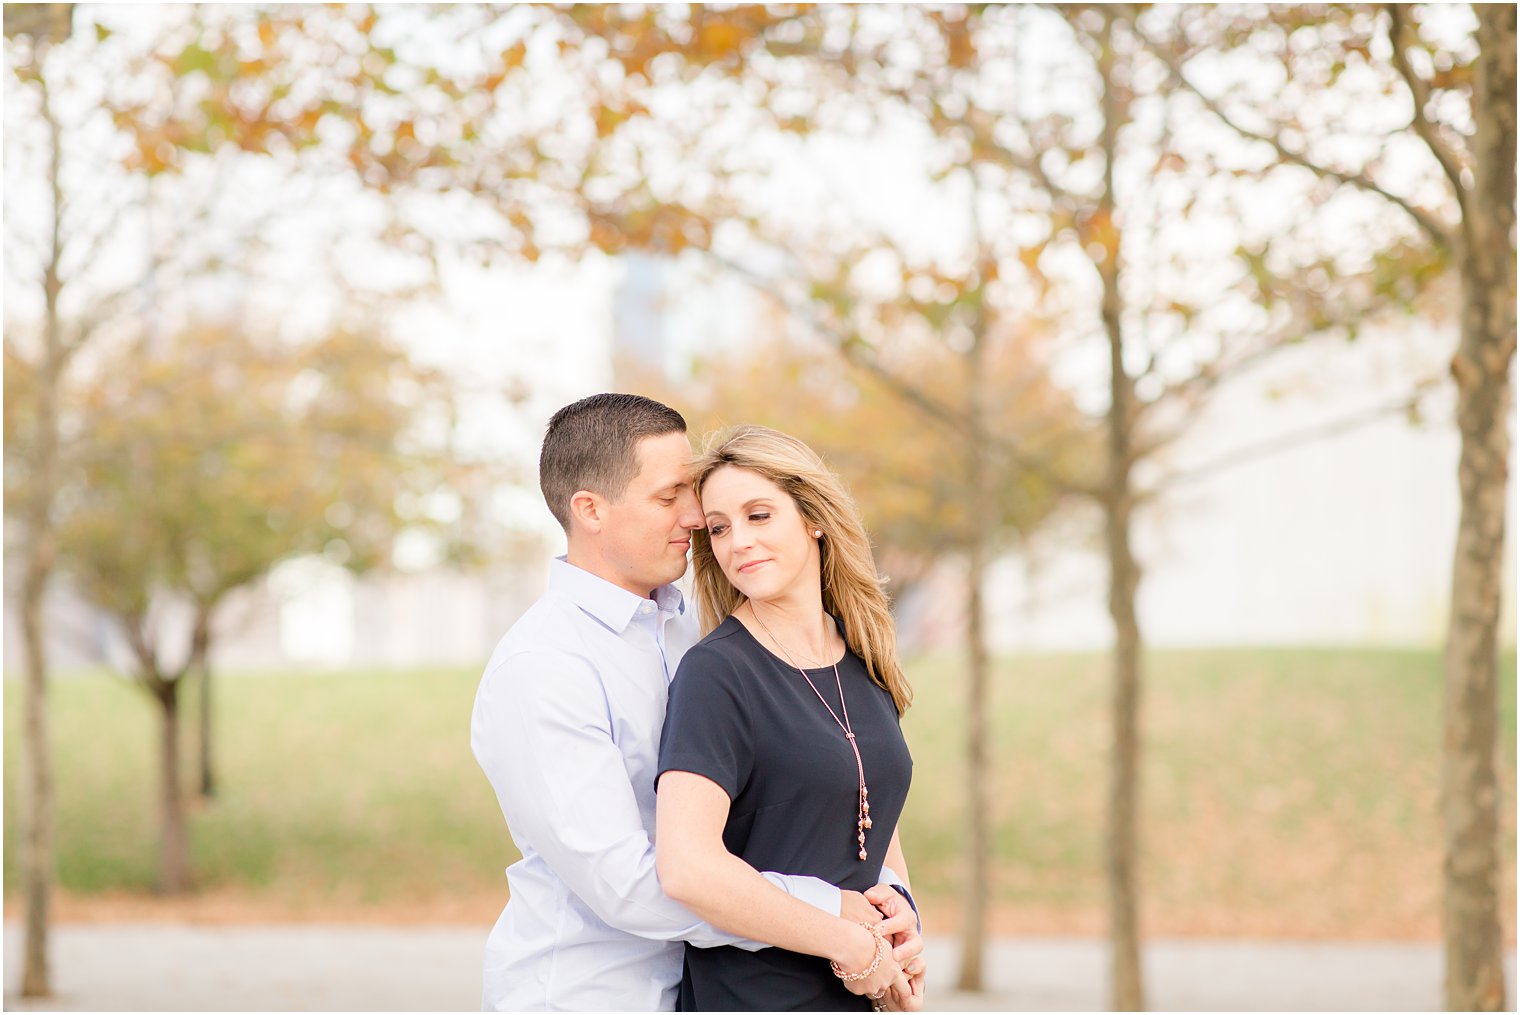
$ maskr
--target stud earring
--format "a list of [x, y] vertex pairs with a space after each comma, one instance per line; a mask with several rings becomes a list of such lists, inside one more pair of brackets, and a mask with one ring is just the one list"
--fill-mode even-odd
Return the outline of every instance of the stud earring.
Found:
[[821, 538], [822, 534], [821, 529], [815, 529], [813, 535], [814, 533], [815, 538]]

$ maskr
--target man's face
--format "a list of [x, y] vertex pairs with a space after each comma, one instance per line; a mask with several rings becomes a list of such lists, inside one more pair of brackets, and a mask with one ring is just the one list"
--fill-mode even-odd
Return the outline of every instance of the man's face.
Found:
[[601, 541], [602, 556], [615, 574], [606, 577], [639, 596], [646, 597], [658, 586], [678, 580], [686, 571], [691, 531], [704, 525], [699, 503], [693, 491], [688, 467], [692, 452], [686, 433], [675, 432], [641, 440], [635, 448], [640, 468], [619, 500], [607, 503]]

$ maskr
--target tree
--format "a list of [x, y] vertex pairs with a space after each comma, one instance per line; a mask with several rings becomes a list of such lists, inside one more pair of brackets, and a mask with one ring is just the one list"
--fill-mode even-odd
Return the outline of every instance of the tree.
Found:
[[[697, 361], [689, 381], [678, 385], [652, 378], [634, 378], [633, 387], [670, 392], [699, 434], [741, 422], [757, 422], [793, 433], [819, 451], [845, 481], [860, 508], [894, 601], [899, 603], [938, 562], [964, 554], [973, 526], [991, 529], [994, 552], [1034, 537], [1059, 505], [1059, 494], [1038, 478], [1016, 470], [998, 474], [992, 485], [998, 506], [991, 520], [975, 518], [969, 508], [960, 471], [943, 467], [964, 455], [955, 431], [943, 426], [926, 426], [916, 414], [904, 411], [899, 395], [818, 343], [756, 337], [755, 343]], [[1065, 393], [1050, 383], [1036, 336], [1001, 334], [992, 345], [986, 372], [997, 389], [1010, 394], [995, 406], [993, 428], [1040, 447], [1040, 457], [1084, 457], [1091, 442], [1072, 438], [1083, 430], [1082, 417]], [[964, 382], [957, 354], [938, 346], [908, 346], [897, 355], [902, 370], [924, 377], [936, 394], [949, 401]]]
[[[949, 427], [930, 425], [904, 407], [900, 396], [876, 378], [814, 341], [757, 336], [754, 341], [695, 361], [690, 379], [676, 382], [646, 371], [624, 370], [622, 384], [653, 393], [679, 405], [699, 436], [741, 422], [756, 422], [792, 433], [816, 449], [845, 480], [861, 511], [894, 603], [901, 602], [937, 564], [952, 558], [965, 559], [976, 527], [989, 531], [994, 554], [1034, 537], [1060, 505], [1061, 491], [999, 457], [992, 485], [995, 508], [989, 516], [977, 516], [969, 506], [964, 471], [945, 467], [965, 457], [964, 441]], [[1092, 452], [1081, 415], [1065, 393], [1051, 383], [1034, 337], [1002, 333], [991, 344], [984, 370], [992, 385], [1006, 395], [993, 409], [991, 428], [1027, 444], [1030, 456], [1068, 467]], [[910, 341], [893, 357], [898, 369], [924, 378], [935, 395], [953, 403], [966, 382], [960, 355], [937, 345], [924, 346]]]
[[[218, 608], [230, 592], [249, 584], [289, 557], [313, 552], [357, 571], [379, 565], [401, 527], [428, 524], [417, 505], [422, 494], [439, 488], [456, 462], [422, 431], [449, 424], [448, 390], [437, 375], [417, 368], [377, 334], [346, 332], [294, 347], [226, 328], [206, 327], [177, 335], [151, 352], [129, 345], [102, 362], [72, 408], [92, 436], [77, 454], [78, 476], [59, 527], [60, 554], [66, 572], [83, 594], [116, 621], [132, 654], [134, 679], [159, 708], [161, 844], [157, 887], [166, 895], [189, 888], [190, 870], [179, 751], [180, 688], [187, 673], [208, 668]], [[187, 644], [176, 643], [176, 614], [189, 617]]]
[[[1513, 5], [1474, 5], [1475, 18], [1453, 17], [1449, 11], [1394, 4], [1312, 13], [1303, 28], [1324, 38], [1316, 59], [1281, 34], [1230, 19], [1187, 19], [1178, 31], [1158, 32], [1152, 45], [1180, 87], [1237, 135], [1268, 150], [1280, 171], [1308, 174], [1335, 188], [1371, 196], [1397, 211], [1428, 247], [1427, 259], [1460, 281], [1459, 339], [1451, 364], [1461, 445], [1458, 478], [1461, 508], [1452, 576], [1450, 617], [1444, 660], [1444, 729], [1441, 786], [1447, 1006], [1450, 1010], [1500, 1010], [1505, 1000], [1499, 908], [1497, 748], [1497, 640], [1510, 440], [1507, 421], [1515, 346], [1514, 290], [1516, 17]], [[1322, 143], [1329, 134], [1352, 131], [1336, 119], [1315, 132], [1305, 127], [1304, 98], [1349, 68], [1376, 71], [1384, 92], [1406, 98], [1408, 118], [1375, 136], [1371, 156], [1359, 163], [1329, 156]], [[1264, 55], [1281, 63], [1290, 86], [1269, 94], [1219, 94], [1200, 85], [1174, 41], [1183, 34], [1230, 51]], [[1386, 169], [1395, 153], [1423, 150], [1423, 174], [1412, 178]]]
[[[68, 357], [89, 337], [84, 332], [66, 336], [58, 305], [66, 281], [61, 270], [64, 262], [61, 131], [45, 69], [51, 49], [70, 36], [73, 4], [23, 5], [8, 7], [4, 37], [22, 51], [12, 69], [19, 80], [33, 86], [46, 133], [50, 228], [42, 258], [41, 288], [44, 305], [40, 349], [27, 361], [12, 355], [9, 341], [6, 347], [6, 378], [25, 375], [35, 380], [31, 398], [15, 406], [6, 398], [7, 508], [15, 502], [28, 541], [20, 591], [22, 634], [25, 650], [23, 784], [25, 936], [21, 996], [31, 998], [50, 996], [49, 924], [51, 888], [55, 876], [53, 848], [53, 789], [46, 692], [48, 667], [41, 608], [54, 572], [56, 545], [52, 519], [58, 484], [58, 397]], [[11, 481], [18, 474], [26, 476], [24, 487]]]
[[[1165, 467], [1163, 458], [1221, 387], [1296, 341], [1351, 333], [1379, 312], [1399, 308], [1408, 294], [1381, 283], [1392, 265], [1421, 264], [1404, 240], [1363, 215], [1373, 255], [1349, 256], [1342, 238], [1316, 234], [1313, 225], [1243, 235], [1237, 208], [1257, 197], [1252, 174], [1177, 126], [1151, 58], [1109, 10], [1070, 6], [1060, 10], [1071, 45], [1063, 102], [1004, 79], [1031, 51], [1007, 40], [1061, 35], [1047, 14], [995, 8], [924, 12], [904, 33], [845, 36], [831, 62], [851, 78], [839, 88], [909, 112], [940, 142], [941, 175], [956, 169], [974, 175], [978, 192], [997, 194], [1025, 217], [992, 234], [1019, 236], [1016, 256], [1004, 255], [1002, 277], [1023, 277], [1022, 306], [1062, 323], [1072, 336], [1097, 335], [1109, 367], [1102, 475], [1052, 477], [1090, 499], [1102, 510], [1110, 575], [1109, 607], [1115, 626], [1112, 778], [1109, 797], [1108, 853], [1115, 1009], [1143, 1008], [1138, 900], [1141, 645], [1136, 605], [1142, 566], [1131, 545], [1136, 511], [1187, 476]], [[979, 957], [966, 948], [960, 984], [970, 989], [980, 983]], [[1216, 251], [1204, 237], [1220, 228], [1239, 237], [1235, 250]], [[1226, 285], [1200, 288], [1190, 278], [1227, 265]], [[936, 413], [974, 434], [974, 422], [941, 403]], [[910, 59], [893, 49], [902, 34], [921, 40]], [[1293, 284], [1311, 271], [1323, 277], [1317, 288]], [[1304, 203], [1315, 208], [1325, 200], [1310, 193]], [[1152, 107], [1146, 117], [1134, 115], [1144, 100]]]

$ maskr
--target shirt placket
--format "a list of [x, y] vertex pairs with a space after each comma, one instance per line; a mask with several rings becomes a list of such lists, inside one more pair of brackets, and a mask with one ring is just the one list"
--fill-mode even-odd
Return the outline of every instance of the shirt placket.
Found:
[[665, 636], [667, 622], [673, 614], [657, 609], [652, 616], [652, 632], [655, 644], [659, 654], [666, 685], [668, 686], [673, 678], [674, 674], [670, 661]]

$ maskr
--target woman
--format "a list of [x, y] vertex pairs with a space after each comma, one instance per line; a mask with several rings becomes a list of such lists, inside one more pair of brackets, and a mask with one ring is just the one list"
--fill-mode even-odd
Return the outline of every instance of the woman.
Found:
[[900, 972], [885, 943], [869, 926], [831, 917], [789, 898], [759, 877], [757, 869], [811, 875], [859, 892], [876, 884], [883, 862], [908, 879], [896, 828], [913, 766], [898, 723], [912, 696], [896, 657], [894, 628], [863, 527], [849, 494], [813, 451], [797, 439], [760, 426], [743, 426], [708, 447], [696, 464], [694, 479], [708, 529], [693, 532], [696, 598], [706, 638], [686, 654], [672, 683], [659, 757], [656, 851], [663, 890], [715, 926], [777, 947], [754, 952], [733, 948], [687, 949], [680, 998], [681, 1010], [860, 1010], [869, 1007], [922, 1008], [922, 962], [915, 958]]

